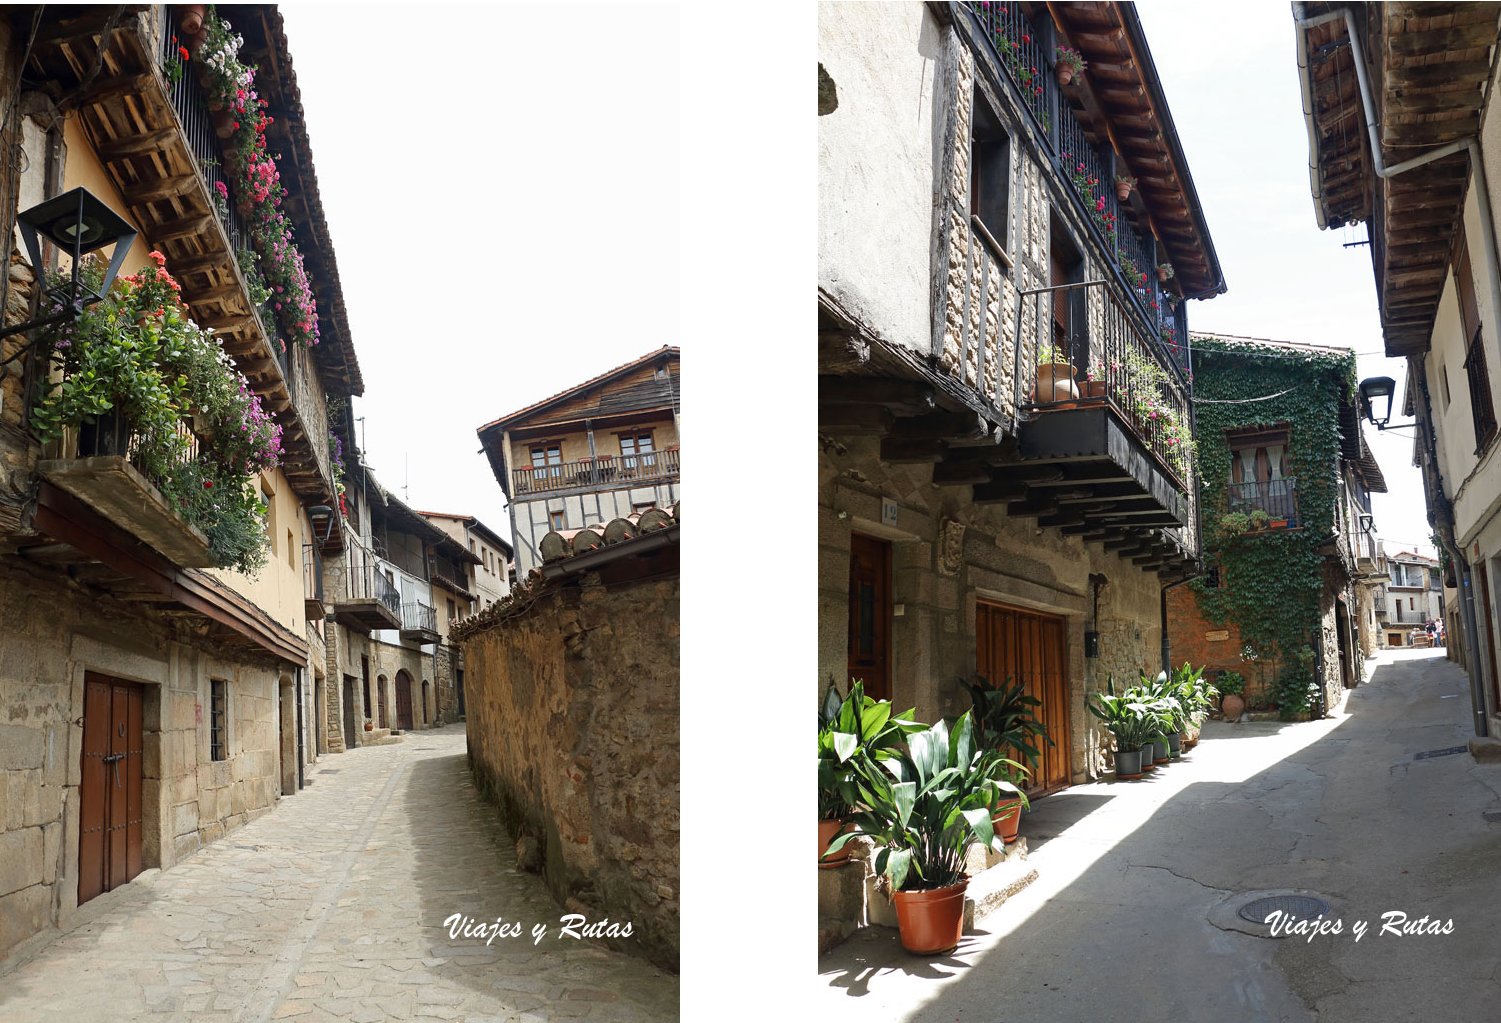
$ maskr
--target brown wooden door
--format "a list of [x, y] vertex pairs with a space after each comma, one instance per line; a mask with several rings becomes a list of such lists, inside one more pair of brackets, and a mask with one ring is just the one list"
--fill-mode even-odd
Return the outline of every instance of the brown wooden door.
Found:
[[143, 690], [140, 686], [89, 673], [85, 677], [83, 745], [81, 771], [80, 804], [79, 904], [125, 883], [142, 871]]
[[377, 692], [378, 714], [377, 728], [389, 728], [387, 712], [387, 699], [385, 679], [377, 679]]
[[[1494, 624], [1491, 609], [1490, 587], [1485, 563], [1483, 560], [1474, 567], [1473, 574], [1478, 578], [1480, 585], [1480, 604], [1483, 614], [1483, 620], [1477, 617], [1477, 627], [1485, 633], [1491, 675], [1492, 698], [1496, 707], [1501, 707], [1501, 671], [1497, 667], [1494, 633]], [[1477, 665], [1477, 671], [1483, 670]]]
[[1066, 786], [1070, 781], [1069, 691], [1066, 650], [1066, 623], [1063, 618], [981, 601], [977, 603], [977, 672], [997, 685], [1009, 679], [1024, 680], [1027, 693], [1042, 702], [1038, 714], [1054, 745], [1045, 745], [1028, 790], [1038, 795]]
[[889, 543], [859, 534], [852, 534], [849, 587], [848, 680], [862, 680], [867, 695], [875, 699], [891, 699], [890, 662], [890, 629], [892, 618], [890, 575], [891, 571], [891, 547]]
[[403, 729], [411, 731], [414, 727], [412, 688], [412, 679], [403, 672], [396, 677], [395, 684], [398, 726]]

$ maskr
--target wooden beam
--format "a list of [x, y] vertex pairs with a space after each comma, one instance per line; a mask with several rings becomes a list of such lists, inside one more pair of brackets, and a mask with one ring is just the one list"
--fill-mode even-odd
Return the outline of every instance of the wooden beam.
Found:
[[157, 201], [184, 194], [196, 186], [198, 182], [196, 172], [144, 183], [136, 187], [121, 191], [128, 204], [135, 205]]
[[978, 484], [973, 488], [972, 502], [976, 504], [991, 504], [1009, 502], [1025, 496], [1029, 490], [1025, 481], [1010, 479], [993, 479], [990, 483]]
[[887, 378], [846, 375], [820, 376], [818, 383], [818, 398], [821, 403], [838, 404], [872, 404], [909, 410], [914, 414], [934, 410], [935, 404], [933, 388], [925, 382]]
[[155, 151], [178, 135], [179, 129], [174, 125], [152, 131], [103, 141], [94, 148], [101, 161], [106, 163], [125, 158]]
[[933, 482], [940, 485], [969, 485], [987, 483], [991, 480], [993, 469], [992, 464], [982, 459], [948, 457], [934, 467]]
[[864, 367], [870, 362], [870, 344], [854, 334], [846, 331], [820, 331], [818, 339], [818, 370], [820, 374], [834, 374], [849, 373]]
[[152, 81], [152, 75], [148, 73], [137, 73], [101, 79], [81, 94], [72, 102], [71, 107], [79, 108], [142, 93]]
[[941, 461], [945, 450], [942, 441], [935, 438], [920, 438], [916, 439], [893, 436], [885, 436], [880, 441], [880, 457], [883, 462], [894, 464], [921, 464]]
[[820, 431], [843, 435], [877, 435], [889, 432], [894, 422], [894, 416], [883, 407], [866, 405], [821, 405], [818, 410]]
[[191, 216], [164, 222], [146, 231], [147, 236], [157, 245], [177, 239], [196, 236], [203, 233], [213, 224], [213, 214]]

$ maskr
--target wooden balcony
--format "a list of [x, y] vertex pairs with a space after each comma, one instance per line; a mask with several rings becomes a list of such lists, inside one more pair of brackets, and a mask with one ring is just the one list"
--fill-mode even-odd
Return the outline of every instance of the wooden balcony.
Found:
[[600, 456], [595, 458], [512, 470], [514, 500], [545, 494], [615, 490], [639, 486], [649, 486], [680, 479], [680, 450], [672, 449], [626, 456]]
[[179, 568], [212, 566], [207, 537], [203, 533], [180, 517], [161, 494], [123, 455], [103, 455], [93, 457], [47, 460], [38, 463], [37, 472], [48, 482], [79, 499], [121, 530], [163, 555]]
[[318, 544], [303, 544], [302, 549], [304, 583], [305, 617], [309, 620], [321, 620], [325, 615], [325, 594], [323, 572], [322, 555]]
[[173, 84], [162, 71], [175, 29], [173, 8], [139, 5], [119, 8], [49, 7], [26, 70], [27, 77], [85, 91], [76, 95], [78, 117], [98, 157], [149, 246], [162, 252], [197, 323], [211, 328], [283, 428], [283, 470], [306, 503], [334, 504], [334, 491], [327, 463], [327, 426], [310, 413], [311, 401], [297, 401], [285, 364], [289, 363], [251, 300], [237, 254], [250, 243], [231, 194], [226, 215], [219, 216], [212, 196], [215, 183], [222, 182], [224, 155], [192, 68]]

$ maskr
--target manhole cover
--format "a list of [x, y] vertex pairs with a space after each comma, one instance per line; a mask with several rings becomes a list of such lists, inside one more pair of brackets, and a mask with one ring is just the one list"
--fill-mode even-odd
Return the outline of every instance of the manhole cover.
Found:
[[1314, 919], [1327, 913], [1330, 908], [1328, 903], [1315, 897], [1294, 895], [1280, 895], [1255, 899], [1238, 909], [1238, 916], [1252, 923], [1263, 924], [1270, 915], [1280, 911], [1283, 919]]
[[1453, 747], [1421, 752], [1414, 755], [1414, 760], [1419, 760], [1454, 755], [1461, 754], [1467, 752], [1468, 746], [1457, 746]]

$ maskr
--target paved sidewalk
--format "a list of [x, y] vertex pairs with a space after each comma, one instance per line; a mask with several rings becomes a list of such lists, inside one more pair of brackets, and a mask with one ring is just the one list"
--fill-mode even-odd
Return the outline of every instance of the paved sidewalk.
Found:
[[[820, 988], [807, 1013], [886, 1020], [1007, 1021], [1150, 1019], [1239, 1021], [1494, 1019], [1501, 996], [1501, 826], [1483, 815], [1501, 810], [1501, 764], [1477, 763], [1461, 749], [1472, 731], [1465, 674], [1436, 651], [1383, 651], [1370, 681], [1351, 691], [1342, 711], [1327, 720], [1303, 723], [1208, 724], [1198, 749], [1144, 781], [1080, 785], [1042, 801], [1022, 820], [1040, 880], [987, 917], [949, 957], [909, 957], [891, 929], [868, 928], [820, 959]], [[1251, 892], [1303, 888], [1327, 897], [1342, 934], [1269, 940], [1225, 925]], [[1454, 922], [1449, 936], [1382, 934], [1387, 911]], [[1361, 919], [1370, 926], [1360, 942], [1352, 934]]]
[[[478, 799], [467, 771], [463, 725], [404, 735], [402, 743], [325, 757], [308, 773], [312, 784], [268, 813], [164, 873], [151, 871], [114, 893], [102, 915], [61, 936], [0, 980], [0, 1019], [7, 1023], [160, 1020], [230, 1023], [415, 1020], [528, 1021], [591, 1019], [623, 1023], [678, 1019], [678, 980], [643, 961], [586, 941], [559, 937], [560, 910], [538, 878], [520, 872], [494, 811]], [[488, 925], [498, 917], [524, 925], [522, 937], [450, 938], [443, 921], [456, 912]], [[535, 947], [529, 929], [547, 923], [547, 935]]]

